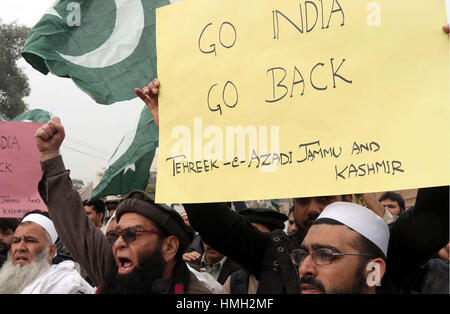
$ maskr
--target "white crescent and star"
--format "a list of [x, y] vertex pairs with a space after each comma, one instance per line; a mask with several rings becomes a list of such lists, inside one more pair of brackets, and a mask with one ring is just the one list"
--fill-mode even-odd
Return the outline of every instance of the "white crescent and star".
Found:
[[[60, 57], [74, 64], [88, 68], [101, 68], [114, 65], [126, 59], [134, 52], [140, 41], [144, 27], [144, 12], [141, 0], [115, 0], [116, 8], [117, 9], [115, 27], [108, 40], [96, 49], [80, 56], [67, 55], [57, 52]], [[136, 130], [133, 130], [125, 136], [123, 141], [109, 163], [108, 167], [116, 161], [130, 146], [134, 137]], [[56, 0], [52, 6], [48, 10], [46, 14], [55, 16], [62, 19], [61, 15], [53, 8], [63, 0]], [[128, 165], [123, 169], [123, 174], [130, 170], [136, 172], [136, 165], [133, 163]], [[181, 0], [170, 0], [171, 4]]]
[[[144, 12], [141, 0], [115, 0], [116, 8], [117, 11], [115, 25], [114, 29], [109, 38], [100, 46], [96, 49], [92, 51], [79, 56], [67, 55], [57, 52], [60, 57], [74, 64], [88, 68], [101, 68], [111, 66], [121, 62], [131, 56], [137, 47], [140, 41], [143, 32], [145, 19]], [[56, 0], [55, 2], [46, 13], [62, 19], [61, 15], [53, 8], [63, 0]], [[178, 2], [181, 0], [168, 0], [172, 3]]]
[[123, 174], [126, 174], [127, 171], [130, 170], [134, 172], [136, 172], [136, 169], [135, 164], [129, 164], [131, 165], [127, 165], [124, 169]]
[[[109, 38], [100, 46], [94, 50], [79, 56], [67, 55], [57, 52], [60, 57], [74, 64], [88, 68], [101, 68], [114, 65], [126, 59], [134, 52], [140, 41], [144, 26], [144, 12], [141, 0], [115, 0], [116, 8], [116, 19], [114, 28]], [[59, 15], [52, 7], [46, 14]], [[55, 5], [60, 2], [58, 0]]]

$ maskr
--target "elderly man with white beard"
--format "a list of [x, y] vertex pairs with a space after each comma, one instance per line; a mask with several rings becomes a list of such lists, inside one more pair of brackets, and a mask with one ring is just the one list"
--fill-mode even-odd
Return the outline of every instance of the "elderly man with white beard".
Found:
[[56, 252], [56, 248], [55, 243], [58, 237], [52, 221], [46, 216], [44, 212], [34, 211], [25, 215], [14, 233], [11, 249], [8, 254], [8, 258], [0, 271], [0, 293], [5, 294], [84, 294], [95, 293], [95, 288], [89, 285], [81, 276], [76, 269], [73, 261], [65, 261], [56, 265], [52, 265], [52, 260]]

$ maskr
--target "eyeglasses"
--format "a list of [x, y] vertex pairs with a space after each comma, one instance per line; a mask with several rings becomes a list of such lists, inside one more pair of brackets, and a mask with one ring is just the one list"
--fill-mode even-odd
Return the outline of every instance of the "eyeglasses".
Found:
[[336, 252], [328, 248], [320, 248], [322, 249], [313, 250], [312, 252], [308, 252], [303, 249], [294, 249], [290, 254], [290, 258], [294, 265], [299, 266], [307, 256], [311, 254], [314, 262], [317, 266], [323, 266], [328, 265], [335, 261], [337, 257], [344, 256], [374, 256], [370, 254], [342, 253]]
[[136, 239], [138, 233], [143, 233], [145, 232], [164, 236], [168, 235], [164, 232], [153, 229], [152, 230], [148, 230], [138, 227], [130, 227], [124, 229], [120, 231], [116, 230], [112, 230], [106, 233], [106, 235], [110, 242], [113, 243], [120, 237], [128, 244], [134, 242]]

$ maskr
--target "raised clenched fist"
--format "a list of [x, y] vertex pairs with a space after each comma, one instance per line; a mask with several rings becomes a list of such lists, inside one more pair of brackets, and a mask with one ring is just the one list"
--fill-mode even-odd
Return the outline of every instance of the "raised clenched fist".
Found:
[[59, 155], [59, 150], [62, 143], [65, 137], [65, 132], [60, 120], [58, 117], [54, 117], [54, 118], [42, 126], [37, 130], [35, 134], [35, 138], [36, 144], [40, 154], [40, 160], [43, 161], [53, 158]]

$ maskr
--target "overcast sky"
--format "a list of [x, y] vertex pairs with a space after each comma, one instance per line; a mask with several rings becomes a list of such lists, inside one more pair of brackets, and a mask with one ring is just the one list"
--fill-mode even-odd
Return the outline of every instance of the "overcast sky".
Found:
[[[18, 63], [28, 77], [31, 90], [30, 96], [24, 99], [31, 109], [39, 108], [49, 111], [55, 116], [60, 117], [65, 128], [66, 136], [61, 152], [67, 169], [71, 169], [71, 177], [81, 179], [87, 184], [90, 180], [95, 183], [95, 173], [103, 167], [107, 167], [108, 160], [124, 135], [136, 123], [144, 104], [137, 98], [127, 102], [122, 102], [107, 106], [95, 103], [92, 99], [78, 88], [70, 79], [57, 77], [51, 74], [44, 75], [34, 69], [22, 58]], [[0, 18], [4, 24], [14, 22], [33, 27], [56, 0], [0, 0]]]

